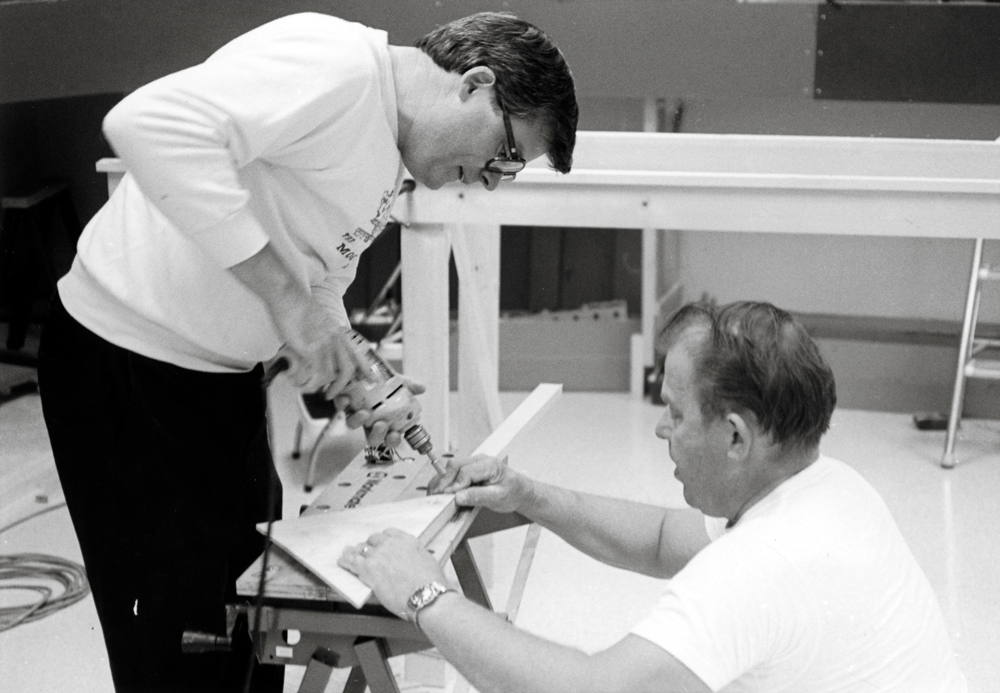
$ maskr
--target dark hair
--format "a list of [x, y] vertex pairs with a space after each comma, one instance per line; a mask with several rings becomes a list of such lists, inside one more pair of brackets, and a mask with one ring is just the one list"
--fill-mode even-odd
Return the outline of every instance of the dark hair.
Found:
[[571, 169], [578, 115], [573, 79], [563, 55], [546, 34], [531, 24], [508, 13], [483, 12], [460, 19], [439, 27], [416, 41], [414, 45], [426, 53], [439, 66], [449, 72], [463, 73], [475, 67], [486, 66], [494, 71], [497, 81], [494, 87], [509, 114], [542, 125], [549, 145], [548, 156], [552, 168], [562, 173], [568, 173]]
[[768, 303], [744, 301], [717, 307], [704, 303], [692, 303], [681, 308], [670, 320], [659, 337], [660, 348], [665, 352], [682, 340], [693, 358], [702, 415], [709, 419], [716, 419], [731, 411], [753, 414], [762, 430], [771, 435], [776, 443], [788, 447], [810, 448], [816, 446], [828, 427], [836, 402], [834, 375], [803, 325], [788, 313]]

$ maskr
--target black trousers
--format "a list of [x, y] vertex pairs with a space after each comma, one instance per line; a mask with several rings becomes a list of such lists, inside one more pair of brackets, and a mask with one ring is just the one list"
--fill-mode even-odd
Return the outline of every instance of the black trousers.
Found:
[[[66, 312], [56, 297], [44, 328], [39, 353], [39, 383], [43, 412], [59, 475], [79, 542], [106, 644], [117, 693], [177, 691], [241, 691], [251, 657], [249, 636], [234, 637], [234, 653], [182, 654], [181, 637], [184, 630], [226, 633], [225, 604], [238, 602], [234, 581], [262, 551], [263, 541], [254, 524], [267, 520], [270, 484], [274, 519], [280, 518], [281, 492], [267, 438], [265, 394], [261, 390], [261, 367], [247, 374], [200, 373], [147, 358], [110, 344], [83, 327]], [[282, 691], [283, 667], [266, 665], [253, 673], [253, 691]]]

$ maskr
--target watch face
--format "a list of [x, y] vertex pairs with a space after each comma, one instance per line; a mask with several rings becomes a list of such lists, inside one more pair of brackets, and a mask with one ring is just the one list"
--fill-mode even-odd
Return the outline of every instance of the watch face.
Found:
[[426, 604], [434, 595], [435, 591], [432, 585], [425, 585], [419, 589], [411, 596], [410, 601], [411, 605], [414, 609], [418, 609]]
[[410, 607], [415, 610], [418, 610], [425, 606], [432, 601], [440, 594], [446, 590], [441, 586], [435, 583], [431, 583], [421, 587], [410, 596], [409, 603]]

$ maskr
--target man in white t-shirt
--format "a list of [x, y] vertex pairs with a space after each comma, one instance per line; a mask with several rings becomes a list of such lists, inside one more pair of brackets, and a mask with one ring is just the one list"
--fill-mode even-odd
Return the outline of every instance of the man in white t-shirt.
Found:
[[478, 691], [495, 691], [691, 691], [963, 693], [968, 686], [957, 666], [937, 599], [879, 495], [853, 469], [818, 452], [836, 402], [834, 377], [802, 325], [787, 313], [765, 303], [740, 302], [721, 307], [689, 303], [672, 318], [660, 341], [666, 355], [662, 393], [667, 408], [655, 432], [666, 441], [690, 510], [674, 510], [579, 493], [533, 481], [489, 457], [455, 463], [431, 484], [434, 491], [457, 492], [457, 503], [524, 514], [588, 554], [612, 565], [668, 579], [658, 605], [613, 647], [590, 655], [524, 633], [449, 589], [439, 566], [407, 533], [390, 529], [343, 553], [341, 564], [372, 586], [381, 603], [402, 617], [411, 618]]
[[[267, 441], [261, 364], [283, 356], [294, 385], [336, 396], [357, 366], [345, 332], [348, 322], [342, 299], [362, 253], [385, 227], [406, 170], [418, 184], [435, 189], [451, 181], [493, 189], [543, 154], [560, 173], [570, 170], [577, 117], [573, 80], [562, 55], [541, 30], [508, 14], [482, 13], [441, 26], [410, 47], [389, 46], [385, 32], [322, 14], [306, 13], [279, 18], [232, 40], [203, 63], [161, 78], [126, 96], [106, 117], [103, 131], [129, 172], [81, 236], [72, 268], [61, 281], [41, 339], [39, 381], [46, 424], [100, 618], [117, 691], [214, 690], [242, 687], [251, 644], [245, 633], [233, 636], [235, 654], [182, 655], [180, 645], [183, 630], [226, 633], [226, 601], [235, 601], [235, 579], [262, 550], [255, 523], [280, 515], [280, 490]], [[366, 427], [370, 443], [399, 443], [400, 435], [371, 412], [359, 411], [348, 422]], [[259, 690], [281, 690], [282, 668], [268, 666], [253, 678]]]

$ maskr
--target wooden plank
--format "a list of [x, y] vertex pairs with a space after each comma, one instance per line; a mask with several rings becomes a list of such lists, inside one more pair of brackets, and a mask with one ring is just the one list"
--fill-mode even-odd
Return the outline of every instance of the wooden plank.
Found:
[[[574, 171], [587, 169], [610, 170], [779, 173], [860, 176], [907, 176], [966, 179], [1000, 179], [1000, 160], [997, 156], [997, 143], [991, 141], [896, 138], [718, 134], [617, 132], [578, 132], [574, 156]], [[536, 160], [516, 179], [519, 185], [527, 172], [547, 169], [546, 161]]]
[[726, 188], [722, 187], [642, 187], [610, 185], [513, 185], [499, 192], [468, 190], [461, 199], [454, 190], [444, 189], [421, 199], [413, 208], [421, 219], [444, 222], [458, 217], [494, 220], [504, 225], [531, 225], [564, 227], [657, 228], [709, 231], [956, 238], [1000, 238], [1000, 195], [893, 191]]
[[505, 612], [510, 623], [515, 623], [533, 559], [536, 551], [541, 532], [541, 526], [533, 522], [528, 528], [517, 566], [506, 606]]
[[[545, 412], [553, 405], [562, 391], [562, 384], [540, 384], [490, 436], [477, 447], [473, 454], [494, 457], [501, 457], [516, 438], [531, 429]], [[447, 525], [427, 544], [427, 548], [437, 556], [450, 556], [477, 517], [480, 508], [461, 508]]]
[[659, 240], [663, 233], [653, 228], [644, 228], [642, 232], [641, 261], [642, 265], [641, 280], [641, 311], [642, 327], [641, 362], [632, 366], [636, 370], [653, 366], [655, 352], [653, 340], [653, 328], [658, 309], [657, 290], [659, 271]]
[[[274, 522], [271, 531], [272, 541], [282, 548], [340, 594], [356, 608], [360, 608], [372, 595], [372, 590], [353, 574], [336, 564], [345, 548], [365, 542], [369, 536], [389, 528], [398, 528], [416, 536], [424, 544], [448, 522], [456, 510], [453, 494], [440, 494], [406, 500], [325, 513], [305, 515], [292, 519]], [[256, 526], [261, 533], [267, 534], [267, 522]]]
[[563, 175], [550, 170], [527, 170], [519, 175], [518, 181], [521, 185], [586, 186], [600, 185], [658, 187], [697, 187], [720, 188], [834, 190], [896, 191], [988, 194], [996, 194], [1000, 189], [1000, 180], [988, 178], [959, 178], [905, 175], [885, 176], [845, 174], [688, 171], [671, 171], [612, 169], [574, 169], [571, 173]]
[[403, 323], [403, 373], [421, 382], [427, 389], [420, 399], [422, 410], [420, 422], [430, 435], [437, 452], [445, 452], [450, 448], [449, 393], [449, 291], [448, 282], [450, 251], [449, 233], [444, 226], [436, 224], [424, 225], [403, 225], [401, 237], [402, 291], [406, 307]]
[[99, 172], [106, 173], [107, 179], [108, 196], [110, 197], [121, 181], [126, 171], [124, 164], [120, 159], [114, 158], [103, 158], [97, 161], [95, 168]]
[[462, 225], [452, 228], [452, 246], [459, 282], [458, 373], [459, 415], [458, 438], [455, 450], [459, 454], [467, 454], [475, 443], [482, 440], [504, 420], [498, 394], [499, 368], [499, 281], [500, 225]]
[[530, 430], [537, 424], [541, 416], [553, 406], [562, 392], [562, 384], [548, 384], [544, 383], [538, 385], [503, 422], [474, 451], [472, 455], [482, 455], [496, 457], [501, 457], [514, 442], [516, 438]]

